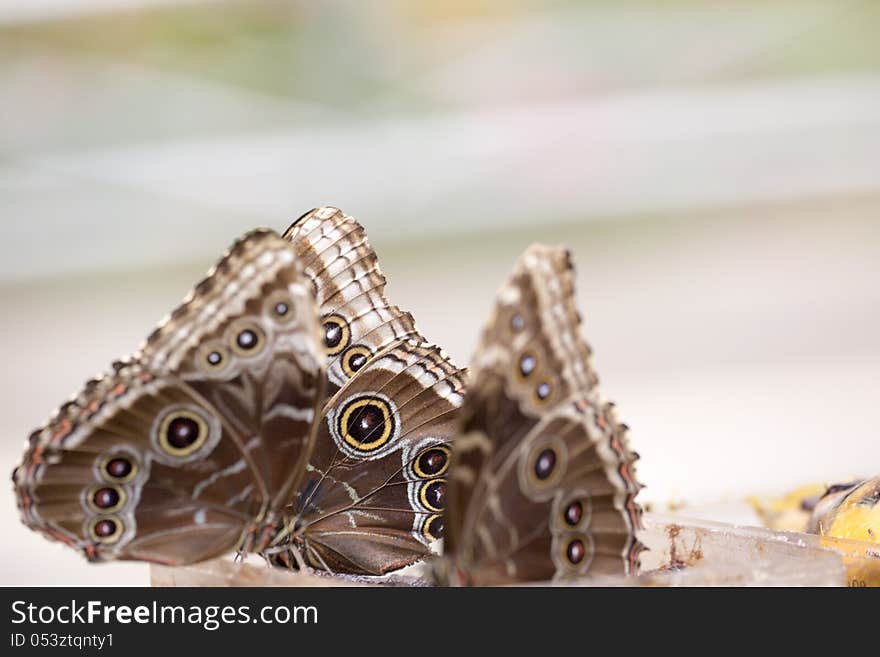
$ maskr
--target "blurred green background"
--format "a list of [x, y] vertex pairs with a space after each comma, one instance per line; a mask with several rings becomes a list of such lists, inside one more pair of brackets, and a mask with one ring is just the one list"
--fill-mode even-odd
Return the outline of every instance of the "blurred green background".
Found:
[[[314, 205], [333, 204], [362, 220], [381, 259], [393, 301], [414, 313], [423, 332], [466, 365], [497, 288], [523, 248], [533, 241], [569, 244], [579, 270], [579, 302], [604, 389], [631, 428], [647, 502], [685, 501], [696, 511], [750, 493], [777, 492], [808, 481], [832, 481], [880, 472], [877, 420], [880, 392], [880, 2], [861, 0], [365, 2], [176, 2], [172, 0], [0, 0], [0, 295], [3, 310], [2, 467], [11, 471], [27, 434], [86, 379], [137, 344], [238, 234], [260, 224], [280, 230]], [[80, 557], [23, 529], [9, 488], [0, 497], [2, 583], [147, 583], [146, 569], [139, 565], [87, 566]]]

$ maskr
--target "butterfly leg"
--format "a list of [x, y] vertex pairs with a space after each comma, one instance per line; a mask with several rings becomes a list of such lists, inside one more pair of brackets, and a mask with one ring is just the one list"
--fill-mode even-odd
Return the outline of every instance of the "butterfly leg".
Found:
[[321, 565], [323, 570], [327, 573], [331, 575], [335, 574], [333, 570], [329, 567], [318, 551], [311, 546], [306, 543], [306, 549], [308, 549], [313, 556]]

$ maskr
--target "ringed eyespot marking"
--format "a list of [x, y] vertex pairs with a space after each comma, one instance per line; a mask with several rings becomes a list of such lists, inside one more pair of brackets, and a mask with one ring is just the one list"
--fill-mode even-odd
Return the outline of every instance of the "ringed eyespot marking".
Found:
[[[547, 499], [554, 496], [556, 492], [556, 487], [564, 477], [567, 469], [568, 451], [565, 442], [557, 437], [550, 437], [534, 444], [525, 452], [520, 460], [518, 469], [522, 491], [534, 499]], [[553, 513], [554, 518], [562, 514], [561, 508]]]
[[441, 515], [433, 514], [435, 515], [428, 516], [423, 523], [421, 531], [424, 537], [431, 541], [439, 540], [443, 537], [444, 529], [444, 521]]
[[565, 551], [566, 557], [571, 564], [576, 565], [580, 564], [583, 560], [586, 554], [586, 550], [583, 541], [579, 539], [573, 539], [568, 544]]
[[293, 310], [294, 306], [294, 302], [290, 295], [285, 291], [279, 290], [267, 298], [264, 305], [264, 312], [272, 316], [275, 321], [281, 323], [286, 323], [292, 320], [294, 316]]
[[256, 347], [258, 342], [257, 334], [253, 331], [249, 329], [245, 329], [236, 336], [236, 342], [239, 348], [243, 350], [250, 350]]
[[137, 472], [137, 467], [129, 458], [122, 456], [114, 456], [104, 460], [99, 469], [101, 473], [111, 480], [121, 483], [127, 482], [134, 478]]
[[343, 370], [347, 376], [351, 377], [364, 366], [372, 355], [372, 352], [367, 347], [356, 345], [349, 348], [342, 357], [342, 366]]
[[516, 332], [520, 331], [524, 328], [525, 324], [524, 319], [522, 315], [518, 313], [514, 313], [512, 316], [510, 321], [511, 329]]
[[262, 351], [265, 341], [265, 336], [262, 330], [254, 324], [250, 323], [243, 323], [233, 328], [234, 333], [231, 342], [231, 346], [234, 352], [242, 356], [252, 356]]
[[124, 506], [126, 499], [125, 491], [121, 488], [115, 485], [94, 487], [88, 492], [87, 497], [88, 506], [94, 511], [101, 513], [105, 513], [115, 511]]
[[425, 482], [421, 487], [419, 493], [419, 499], [422, 505], [430, 511], [441, 512], [445, 506], [446, 482], [444, 479]]
[[348, 345], [350, 338], [350, 330], [348, 324], [343, 318], [338, 315], [331, 315], [324, 318], [323, 323], [325, 351], [329, 355], [336, 355], [345, 349]]
[[555, 506], [553, 526], [560, 532], [569, 532], [573, 530], [583, 531], [591, 524], [592, 506], [590, 495], [582, 490], [571, 491], [566, 497], [561, 497]]
[[566, 524], [573, 527], [578, 525], [582, 520], [584, 513], [583, 505], [579, 500], [574, 500], [567, 505], [563, 513], [563, 517]]
[[536, 400], [540, 403], [545, 402], [549, 398], [552, 393], [553, 388], [551, 384], [547, 381], [543, 381], [537, 385], [535, 389], [535, 396]]
[[114, 516], [97, 518], [89, 527], [89, 531], [91, 538], [97, 542], [105, 544], [111, 544], [117, 542], [122, 534], [123, 524], [118, 518]]
[[520, 358], [518, 367], [520, 376], [524, 379], [529, 377], [534, 371], [537, 365], [537, 358], [532, 352], [526, 352]]
[[394, 431], [394, 421], [393, 414], [387, 402], [378, 398], [367, 397], [353, 400], [345, 407], [340, 415], [337, 428], [340, 435], [347, 444], [357, 450], [364, 452], [371, 452], [379, 449], [387, 443]]
[[439, 476], [445, 473], [449, 466], [449, 461], [450, 451], [446, 446], [439, 445], [427, 448], [421, 451], [413, 462], [413, 470], [418, 477], [425, 479]]
[[216, 341], [204, 345], [199, 349], [197, 357], [197, 365], [208, 372], [216, 372], [222, 370], [226, 365], [228, 361], [228, 351], [223, 345]]
[[557, 463], [557, 456], [555, 452], [552, 448], [548, 447], [541, 451], [534, 463], [534, 472], [536, 477], [540, 480], [546, 480], [552, 475]]
[[577, 576], [586, 574], [589, 570], [595, 553], [595, 544], [593, 538], [589, 533], [579, 532], [564, 532], [554, 535], [552, 551], [552, 557], [557, 569], [557, 576]]
[[209, 430], [207, 422], [197, 413], [186, 410], [178, 410], [167, 414], [160, 424], [157, 438], [159, 446], [166, 452], [173, 456], [186, 456], [196, 451], [204, 444], [208, 437]]

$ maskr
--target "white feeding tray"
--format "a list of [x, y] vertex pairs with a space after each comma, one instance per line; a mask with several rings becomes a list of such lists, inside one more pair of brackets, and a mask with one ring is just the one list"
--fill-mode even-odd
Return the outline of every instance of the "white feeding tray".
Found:
[[[644, 517], [645, 530], [641, 537], [649, 549], [643, 553], [641, 575], [633, 578], [609, 578], [569, 581], [553, 585], [617, 586], [880, 586], [880, 545], [855, 541], [848, 541], [807, 534], [681, 518], [673, 515], [646, 513]], [[414, 567], [384, 578], [334, 576], [313, 572], [296, 572], [270, 567], [257, 560], [243, 562], [222, 558], [186, 567], [151, 566], [152, 586], [296, 586], [300, 587], [430, 585], [424, 568]]]

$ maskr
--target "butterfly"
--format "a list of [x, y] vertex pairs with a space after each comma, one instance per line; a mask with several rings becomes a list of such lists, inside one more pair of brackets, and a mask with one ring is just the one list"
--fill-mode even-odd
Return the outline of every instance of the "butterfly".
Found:
[[131, 357], [115, 362], [110, 373], [91, 381], [31, 436], [22, 463], [12, 474], [21, 515], [26, 525], [83, 553], [91, 561], [127, 559], [181, 566], [231, 552], [266, 552], [279, 548], [291, 564], [347, 573], [379, 575], [423, 559], [439, 536], [436, 519], [442, 510], [453, 418], [463, 398], [463, 372], [417, 332], [412, 316], [391, 305], [384, 293], [385, 279], [361, 225], [337, 209], [327, 207], [306, 213], [282, 236], [263, 228], [243, 236]]
[[447, 489], [443, 559], [434, 564], [439, 583], [493, 585], [636, 573], [643, 548], [637, 537], [643, 513], [635, 498], [642, 486], [635, 477], [637, 454], [629, 449], [626, 426], [618, 421], [614, 406], [602, 399], [590, 360], [591, 352], [581, 336], [581, 321], [574, 302], [574, 275], [569, 251], [535, 244], [522, 255], [509, 279], [499, 291], [497, 301], [472, 360], [468, 386], [452, 448]]

